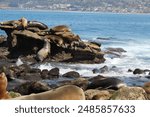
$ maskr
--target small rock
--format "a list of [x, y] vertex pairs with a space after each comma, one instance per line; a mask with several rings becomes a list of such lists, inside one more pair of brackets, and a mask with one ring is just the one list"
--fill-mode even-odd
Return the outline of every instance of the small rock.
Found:
[[109, 71], [108, 65], [107, 67], [106, 65], [98, 70], [100, 70], [100, 73], [105, 73]]
[[111, 100], [146, 100], [146, 93], [144, 89], [140, 87], [124, 87], [122, 88], [117, 91], [112, 95]]
[[93, 73], [96, 74], [94, 73], [99, 73], [100, 72], [98, 68], [97, 70], [96, 68], [92, 70]]
[[134, 74], [143, 74], [144, 72], [145, 71], [138, 68], [134, 70], [133, 73]]
[[14, 98], [22, 96], [21, 95], [21, 94], [16, 92], [10, 91], [9, 94], [11, 98]]
[[50, 72], [46, 69], [42, 70], [40, 74], [41, 74], [41, 78], [44, 79], [48, 79], [49, 75], [48, 77], [48, 72]]
[[62, 75], [63, 77], [72, 78], [79, 78], [80, 76], [80, 74], [79, 73], [74, 71], [69, 71], [71, 72], [68, 72]]
[[133, 70], [129, 69], [128, 68], [128, 72], [133, 72]]
[[50, 70], [48, 74], [52, 76], [59, 76], [59, 68], [54, 68]]

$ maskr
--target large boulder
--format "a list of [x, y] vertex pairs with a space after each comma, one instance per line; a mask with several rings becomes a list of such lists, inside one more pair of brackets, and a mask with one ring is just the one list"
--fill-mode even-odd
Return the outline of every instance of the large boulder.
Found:
[[111, 98], [113, 100], [146, 100], [147, 98], [146, 93], [144, 89], [140, 87], [124, 87], [120, 89], [113, 94]]

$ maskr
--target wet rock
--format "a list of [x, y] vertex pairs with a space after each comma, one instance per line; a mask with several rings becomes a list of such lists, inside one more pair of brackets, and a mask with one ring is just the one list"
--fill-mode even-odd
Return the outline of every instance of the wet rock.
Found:
[[123, 53], [127, 52], [122, 48], [106, 48], [105, 53], [105, 54], [109, 55], [112, 59], [114, 58], [118, 58], [122, 57], [122, 53]]
[[27, 82], [15, 88], [13, 91], [20, 93], [22, 95], [27, 95], [33, 93], [38, 93], [50, 90], [50, 87], [46, 84], [42, 82], [38, 81], [37, 82], [31, 81], [29, 82]]
[[68, 72], [62, 75], [63, 77], [72, 78], [79, 78], [80, 76], [80, 74], [79, 73], [74, 71], [69, 71], [71, 72]]
[[59, 77], [59, 68], [58, 69], [57, 67], [52, 69], [48, 72], [48, 76], [49, 75], [53, 77], [54, 76], [55, 77]]
[[100, 71], [100, 73], [105, 73], [109, 71], [108, 65], [107, 67], [106, 65], [99, 69]]
[[48, 79], [49, 75], [48, 74], [49, 71], [47, 69], [43, 69], [45, 70], [42, 70], [40, 74], [42, 79]]
[[121, 87], [125, 87], [126, 85], [124, 82], [119, 79], [115, 78], [108, 78], [104, 79], [96, 80], [92, 82], [88, 85], [88, 89], [93, 89], [97, 88], [106, 89], [116, 89], [114, 90], [121, 88]]
[[144, 72], [145, 71], [138, 68], [134, 70], [133, 73], [134, 74], [143, 74]]
[[99, 73], [99, 69], [96, 68], [91, 71], [95, 74], [98, 73]]
[[128, 68], [128, 72], [133, 72], [133, 70], [129, 69]]
[[140, 87], [124, 87], [120, 89], [113, 94], [111, 98], [113, 100], [146, 100], [146, 93], [144, 89]]

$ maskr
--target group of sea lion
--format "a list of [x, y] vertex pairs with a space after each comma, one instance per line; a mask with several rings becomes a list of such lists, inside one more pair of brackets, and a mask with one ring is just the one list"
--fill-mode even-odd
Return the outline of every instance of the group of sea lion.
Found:
[[36, 94], [27, 95], [14, 98], [11, 98], [11, 97], [6, 89], [7, 89], [7, 78], [5, 74], [6, 73], [1, 73], [0, 76], [0, 99], [5, 99], [20, 100], [85, 100], [85, 96], [83, 90], [80, 88], [74, 85], [66, 85], [53, 90], [51, 90], [44, 92]]

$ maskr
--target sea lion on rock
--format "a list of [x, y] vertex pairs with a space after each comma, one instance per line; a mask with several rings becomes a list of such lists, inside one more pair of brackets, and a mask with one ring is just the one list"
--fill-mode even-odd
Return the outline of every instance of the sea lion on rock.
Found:
[[44, 41], [44, 45], [43, 48], [38, 51], [37, 55], [37, 59], [41, 61], [42, 61], [47, 57], [50, 52], [50, 45], [49, 41], [45, 39]]
[[38, 28], [42, 30], [48, 29], [48, 26], [43, 23], [36, 21], [29, 21], [28, 23], [28, 27], [34, 27]]
[[0, 75], [0, 99], [9, 99], [10, 97], [6, 89], [7, 87], [7, 80], [6, 76], [4, 72], [3, 71]]
[[41, 93], [28, 95], [15, 98], [12, 99], [17, 100], [85, 100], [85, 95], [82, 89], [74, 85], [66, 85], [61, 87], [60, 87], [56, 89], [48, 91]]
[[14, 26], [12, 27], [16, 28], [21, 25], [21, 22], [18, 20], [9, 20], [11, 21], [0, 22], [0, 26], [1, 25]]
[[56, 26], [50, 29], [51, 34], [52, 33], [59, 32], [71, 32], [71, 30], [68, 26], [64, 25], [58, 25], [60, 26]]
[[122, 87], [126, 87], [126, 84], [122, 81], [120, 79], [114, 78], [108, 78], [104, 79], [96, 80], [90, 83], [88, 87], [88, 89], [102, 88], [103, 89], [116, 89], [114, 90], [121, 88]]
[[28, 26], [28, 22], [26, 18], [23, 17], [20, 19], [22, 28], [24, 29]]

